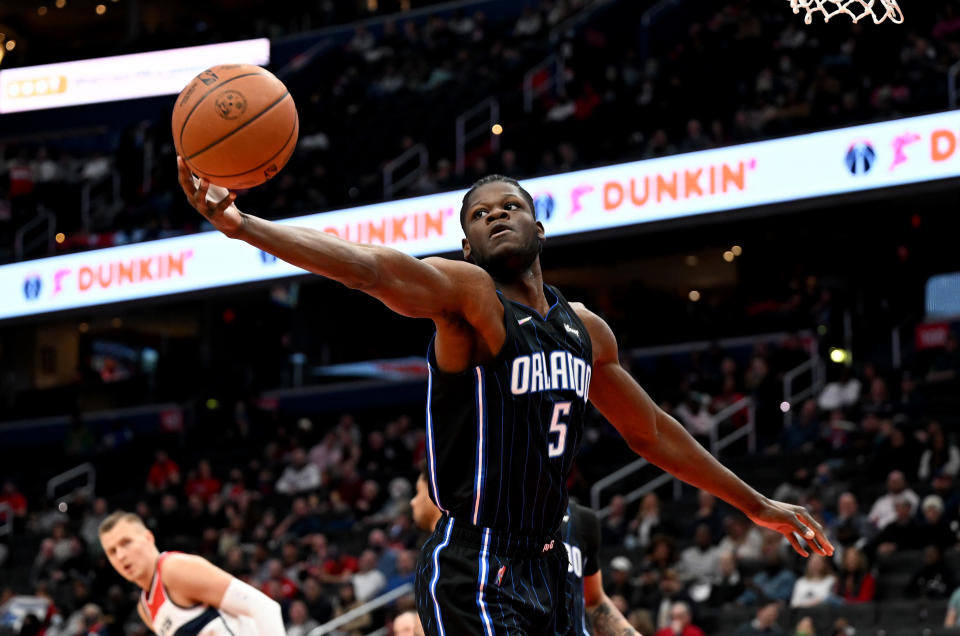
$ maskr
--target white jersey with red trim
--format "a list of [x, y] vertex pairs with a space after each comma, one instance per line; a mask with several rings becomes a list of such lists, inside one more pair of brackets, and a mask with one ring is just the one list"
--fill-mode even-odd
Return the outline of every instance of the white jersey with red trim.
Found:
[[140, 602], [151, 620], [155, 633], [159, 636], [257, 636], [255, 628], [243, 617], [232, 616], [216, 608], [205, 605], [196, 605], [192, 607], [182, 607], [171, 600], [162, 580], [162, 566], [166, 558], [177, 553], [173, 552], [163, 552], [158, 558], [153, 579], [149, 590], [141, 592]]

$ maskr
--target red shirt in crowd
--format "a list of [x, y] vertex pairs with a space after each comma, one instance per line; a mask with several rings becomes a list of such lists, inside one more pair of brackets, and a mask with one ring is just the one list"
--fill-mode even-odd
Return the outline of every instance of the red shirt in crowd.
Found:
[[165, 489], [173, 475], [179, 476], [180, 471], [178, 465], [169, 458], [164, 462], [155, 461], [148, 472], [147, 485], [155, 489], [160, 490]]

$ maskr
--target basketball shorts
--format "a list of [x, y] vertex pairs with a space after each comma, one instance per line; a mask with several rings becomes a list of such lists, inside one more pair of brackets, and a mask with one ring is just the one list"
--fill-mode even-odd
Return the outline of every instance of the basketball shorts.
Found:
[[519, 537], [476, 526], [444, 516], [421, 550], [416, 577], [416, 602], [425, 633], [429, 636], [523, 636], [572, 635], [566, 600], [568, 558], [560, 536]]

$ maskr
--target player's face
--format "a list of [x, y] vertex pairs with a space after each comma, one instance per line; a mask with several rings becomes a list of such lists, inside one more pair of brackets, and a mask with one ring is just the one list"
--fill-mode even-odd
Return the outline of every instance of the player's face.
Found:
[[412, 510], [412, 515], [414, 522], [419, 528], [426, 531], [433, 531], [437, 520], [440, 516], [440, 512], [430, 498], [427, 483], [422, 475], [417, 479], [416, 486], [416, 492], [410, 503]]
[[539, 254], [544, 232], [542, 224], [536, 221], [534, 212], [516, 187], [506, 182], [492, 182], [477, 189], [468, 202], [464, 219], [466, 237], [463, 242], [464, 256], [488, 272], [496, 279], [512, 278], [526, 271], [533, 263]]
[[157, 552], [152, 533], [142, 526], [125, 520], [121, 520], [115, 524], [113, 528], [100, 536], [101, 545], [111, 564], [120, 575], [132, 582], [143, 582], [151, 577], [155, 564]]

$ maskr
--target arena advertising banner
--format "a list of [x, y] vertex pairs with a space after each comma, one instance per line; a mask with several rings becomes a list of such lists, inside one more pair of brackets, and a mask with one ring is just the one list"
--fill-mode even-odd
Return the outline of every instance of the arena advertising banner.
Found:
[[0, 114], [165, 95], [176, 94], [200, 72], [216, 64], [231, 63], [268, 64], [270, 57], [270, 43], [267, 38], [258, 39], [52, 64], [0, 70]]
[[[547, 236], [571, 235], [674, 219], [960, 176], [960, 110], [932, 115], [629, 163], [524, 181], [535, 199], [539, 218], [544, 222]], [[0, 319], [301, 275], [306, 273], [244, 243], [211, 232], [0, 266]], [[288, 219], [281, 222], [314, 228], [352, 241], [387, 245], [418, 257], [460, 250], [459, 205], [463, 192], [452, 192]]]

